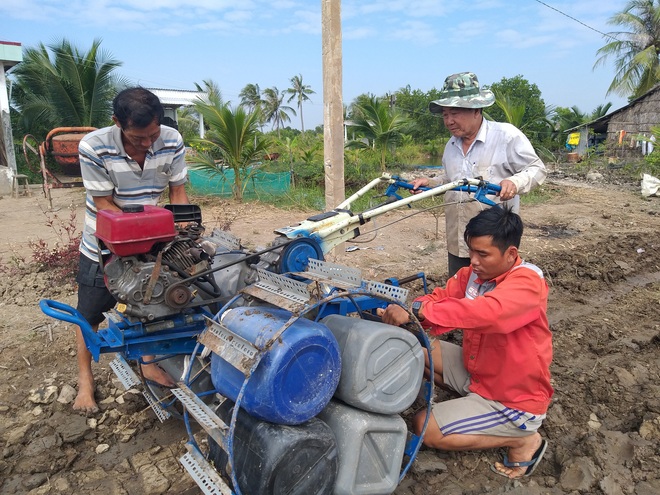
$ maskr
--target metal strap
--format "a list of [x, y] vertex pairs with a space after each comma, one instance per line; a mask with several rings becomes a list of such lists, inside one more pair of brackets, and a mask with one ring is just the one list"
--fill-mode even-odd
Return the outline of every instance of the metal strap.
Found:
[[384, 296], [395, 300], [405, 304], [409, 295], [409, 290], [404, 288], [399, 287], [379, 282], [371, 281], [366, 281], [366, 290], [376, 296]]
[[190, 476], [194, 480], [205, 495], [234, 495], [229, 487], [220, 476], [206, 460], [194, 448], [187, 445], [189, 452], [183, 455], [179, 460]]
[[309, 292], [305, 283], [277, 274], [258, 268], [257, 269], [259, 280], [255, 285], [265, 290], [279, 295], [296, 302], [303, 304], [308, 302], [310, 298]]
[[245, 375], [248, 373], [254, 363], [259, 351], [252, 343], [233, 332], [221, 323], [206, 317], [207, 325], [207, 329], [199, 336], [198, 341], [213, 352], [229, 363]]
[[230, 233], [216, 228], [212, 232], [210, 240], [217, 243], [230, 250], [236, 250], [240, 249], [240, 239], [239, 239]]
[[127, 390], [141, 386], [141, 382], [135, 372], [130, 367], [125, 359], [120, 354], [116, 354], [114, 359], [109, 364], [110, 367], [125, 388]]
[[[256, 268], [259, 278], [257, 282], [242, 289], [241, 293], [271, 304], [294, 313], [299, 313], [305, 306], [310, 304], [312, 297], [309, 289], [311, 285], [280, 275], [269, 272], [260, 268]], [[316, 283], [312, 285], [316, 288]]]
[[304, 303], [294, 301], [284, 296], [262, 288], [253, 283], [251, 286], [246, 287], [240, 291], [241, 293], [252, 297], [271, 304], [275, 306], [289, 311], [294, 313], [298, 313], [305, 307]]
[[227, 430], [228, 426], [198, 397], [194, 393], [192, 390], [183, 384], [179, 384], [179, 388], [174, 388], [171, 390], [173, 394], [182, 404], [194, 418], [204, 429], [218, 444], [223, 445], [225, 441], [225, 437], [223, 432]]
[[362, 277], [361, 270], [329, 262], [313, 259], [309, 259], [307, 271], [301, 274], [301, 275], [317, 281], [327, 283], [339, 288], [344, 288], [359, 287], [362, 282]]
[[161, 406], [160, 402], [156, 400], [150, 392], [143, 391], [143, 395], [161, 423], [171, 417], [171, 414], [165, 409]]

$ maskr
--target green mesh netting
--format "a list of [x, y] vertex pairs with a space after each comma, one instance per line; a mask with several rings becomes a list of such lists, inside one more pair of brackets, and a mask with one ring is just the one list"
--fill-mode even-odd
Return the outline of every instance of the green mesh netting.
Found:
[[[269, 195], [282, 195], [289, 191], [291, 182], [290, 172], [271, 173], [269, 172], [255, 171], [244, 183], [243, 197], [259, 197]], [[213, 173], [201, 170], [194, 170], [188, 169], [188, 177], [194, 191], [199, 194], [227, 197], [231, 197], [235, 174], [231, 169], [225, 170], [221, 173]]]

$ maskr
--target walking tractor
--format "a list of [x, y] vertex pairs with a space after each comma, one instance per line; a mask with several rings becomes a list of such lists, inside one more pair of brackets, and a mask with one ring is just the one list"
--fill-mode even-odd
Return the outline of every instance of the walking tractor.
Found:
[[[420, 278], [427, 289], [424, 273], [382, 282], [363, 280], [360, 270], [324, 261], [324, 255], [338, 245], [361, 235], [360, 228], [381, 214], [454, 189], [472, 193], [471, 198], [491, 205], [500, 187], [477, 179], [461, 179], [402, 198], [397, 191], [414, 188], [399, 177], [384, 173], [331, 211], [312, 216], [299, 224], [275, 230], [276, 237], [266, 249], [247, 251], [232, 234], [217, 229], [206, 236], [199, 207], [193, 205], [127, 206], [120, 212], [100, 210], [97, 217], [97, 238], [112, 254], [103, 261], [106, 284], [119, 305], [106, 314], [109, 326], [95, 333], [76, 309], [54, 300], [41, 300], [40, 307], [48, 315], [80, 326], [89, 351], [97, 362], [102, 353], [116, 353], [110, 366], [127, 389], [139, 387], [161, 422], [172, 416], [184, 419], [190, 437], [180, 461], [205, 494], [391, 494], [412, 465], [421, 446], [421, 437], [409, 432], [402, 415], [419, 397], [426, 409], [425, 428], [432, 411], [433, 384], [423, 378], [425, 356], [432, 366], [431, 346], [417, 319], [409, 310], [409, 290], [400, 285]], [[145, 356], [165, 369], [178, 383], [169, 390], [144, 379], [137, 364], [147, 362]], [[406, 329], [383, 324], [376, 310], [396, 303], [410, 312], [412, 324]], [[356, 214], [349, 208], [358, 198], [385, 184], [387, 200], [378, 206]], [[191, 418], [202, 428], [193, 428]]]

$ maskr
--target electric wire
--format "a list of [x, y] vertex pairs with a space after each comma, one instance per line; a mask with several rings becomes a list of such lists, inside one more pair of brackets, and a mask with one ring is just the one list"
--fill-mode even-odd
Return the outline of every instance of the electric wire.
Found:
[[534, 0], [538, 3], [566, 17], [599, 34], [614, 41], [620, 41], [615, 37], [610, 34], [604, 33], [593, 27], [568, 14], [548, 4], [541, 0]]

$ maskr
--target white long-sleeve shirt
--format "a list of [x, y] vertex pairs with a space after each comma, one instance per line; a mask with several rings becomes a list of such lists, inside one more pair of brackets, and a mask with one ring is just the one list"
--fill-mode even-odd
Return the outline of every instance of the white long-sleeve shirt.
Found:
[[[444, 174], [441, 178], [441, 183], [467, 178], [475, 178], [481, 176], [484, 180], [499, 185], [504, 178], [511, 181], [516, 185], [518, 194], [526, 193], [544, 182], [546, 175], [545, 165], [537, 155], [528, 139], [521, 131], [511, 124], [489, 121], [484, 119], [474, 141], [466, 153], [463, 152], [462, 138], [451, 137], [445, 148], [442, 161], [444, 168]], [[449, 191], [444, 195], [447, 205], [445, 209], [447, 248], [449, 253], [461, 257], [468, 257], [468, 250], [463, 239], [464, 230], [470, 219], [488, 206], [475, 201], [470, 201], [467, 193]], [[519, 208], [519, 196], [504, 203], [517, 212]], [[495, 202], [499, 202], [499, 198], [491, 197]]]

